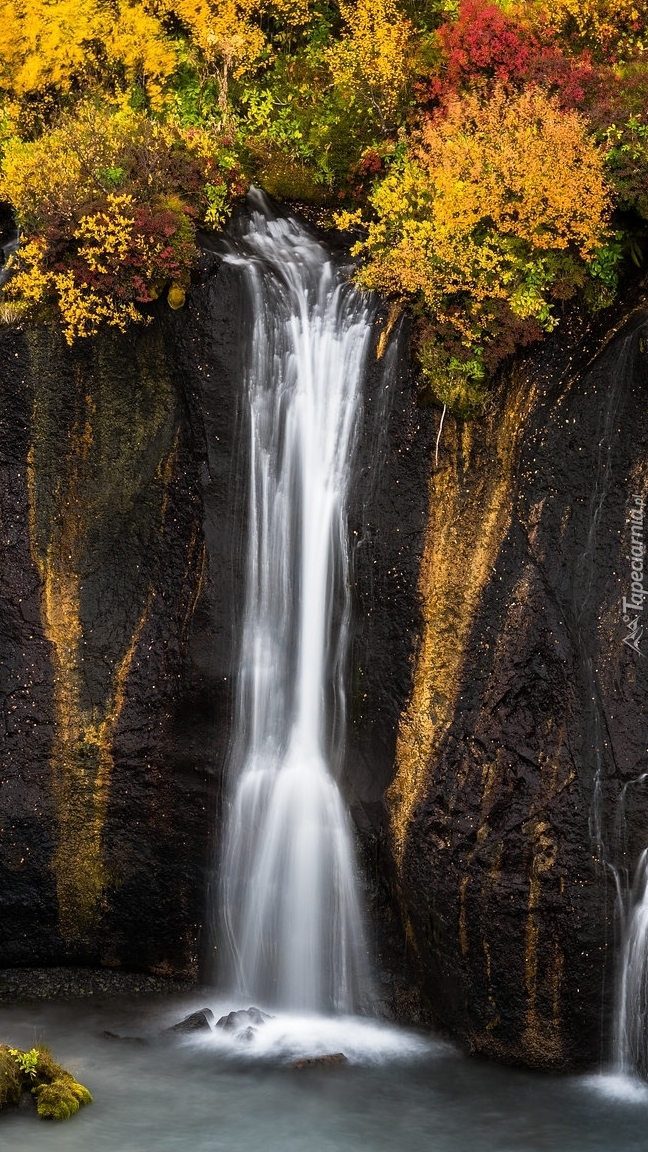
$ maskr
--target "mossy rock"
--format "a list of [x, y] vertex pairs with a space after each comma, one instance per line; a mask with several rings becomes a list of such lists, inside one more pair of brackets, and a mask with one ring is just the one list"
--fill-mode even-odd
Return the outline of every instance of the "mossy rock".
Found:
[[23, 1077], [19, 1065], [6, 1046], [0, 1044], [0, 1110], [7, 1106], [18, 1104], [23, 1090]]
[[30, 1091], [35, 1098], [37, 1111], [40, 1117], [45, 1119], [66, 1120], [77, 1112], [82, 1104], [93, 1103], [90, 1092], [54, 1060], [48, 1048], [44, 1046], [34, 1049], [29, 1052], [12, 1048], [6, 1045], [0, 1045], [0, 1108], [19, 1104], [23, 1092]]
[[50, 1083], [42, 1084], [34, 1088], [32, 1092], [36, 1099], [37, 1113], [44, 1119], [64, 1120], [69, 1118], [78, 1111], [82, 1104], [88, 1104], [92, 1102], [92, 1097], [89, 1090], [66, 1074]]

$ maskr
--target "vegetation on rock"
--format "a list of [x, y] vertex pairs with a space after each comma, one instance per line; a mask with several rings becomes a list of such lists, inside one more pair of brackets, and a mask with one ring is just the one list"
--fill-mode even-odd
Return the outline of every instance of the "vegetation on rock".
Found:
[[23, 1092], [31, 1092], [35, 1099], [37, 1112], [41, 1118], [60, 1120], [68, 1119], [78, 1111], [81, 1105], [92, 1103], [92, 1097], [88, 1089], [76, 1081], [72, 1075], [54, 1061], [46, 1046], [39, 1046], [26, 1052], [0, 1043], [0, 1110], [7, 1106], [19, 1104]]
[[589, 138], [584, 121], [576, 112], [562, 113], [556, 100], [533, 88], [511, 96], [498, 86], [486, 101], [469, 93], [450, 102], [443, 118], [431, 120], [369, 198], [375, 213], [365, 240], [355, 247], [369, 257], [359, 276], [364, 286], [394, 293], [405, 292], [420, 300], [425, 319], [420, 330], [420, 351], [424, 371], [439, 400], [467, 414], [480, 402], [482, 381], [517, 344], [525, 344], [556, 327], [555, 301], [568, 298], [587, 283], [597, 303], [606, 303], [615, 284], [614, 261], [608, 262], [610, 196], [600, 152]]
[[359, 282], [411, 302], [418, 317], [417, 341], [430, 395], [466, 416], [479, 411], [487, 398], [489, 377], [507, 355], [554, 328], [569, 296], [594, 309], [610, 303], [624, 270], [641, 263], [648, 213], [648, 2], [642, 0], [280, 0], [0, 0], [5, 38], [0, 50], [0, 200], [12, 207], [23, 239], [3, 294], [3, 316], [60, 314], [68, 341], [95, 334], [102, 322], [119, 327], [147, 318], [147, 305], [165, 291], [171, 307], [181, 307], [197, 259], [196, 228], [221, 226], [251, 180], [278, 196], [341, 208], [339, 223], [361, 227]]

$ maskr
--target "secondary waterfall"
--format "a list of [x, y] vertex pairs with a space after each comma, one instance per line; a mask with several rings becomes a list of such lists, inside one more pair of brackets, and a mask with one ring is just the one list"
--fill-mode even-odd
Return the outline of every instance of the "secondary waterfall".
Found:
[[636, 866], [632, 883], [627, 859], [627, 810], [630, 797], [643, 806], [648, 777], [648, 771], [625, 783], [618, 801], [615, 836], [620, 857], [618, 864], [612, 869], [617, 889], [617, 907], [620, 925], [621, 945], [619, 958], [614, 1039], [614, 1063], [616, 1070], [624, 1075], [637, 1073], [648, 1079], [648, 849], [643, 849]]
[[336, 268], [321, 244], [293, 219], [274, 219], [261, 193], [251, 193], [252, 214], [226, 259], [239, 266], [251, 300], [253, 320], [246, 377], [249, 477], [246, 579], [234, 747], [230, 769], [221, 888], [227, 970], [224, 975], [234, 991], [256, 1002], [307, 1011], [352, 1011], [367, 984], [366, 953], [356, 879], [352, 833], [336, 779], [343, 749], [345, 718], [344, 672], [348, 651], [350, 607], [346, 507], [371, 323], [371, 308]]
[[637, 867], [631, 900], [631, 907], [623, 925], [623, 945], [621, 953], [615, 1040], [615, 1066], [622, 1074], [630, 1074], [638, 1070], [645, 1078], [648, 1074], [648, 848], [642, 853]]

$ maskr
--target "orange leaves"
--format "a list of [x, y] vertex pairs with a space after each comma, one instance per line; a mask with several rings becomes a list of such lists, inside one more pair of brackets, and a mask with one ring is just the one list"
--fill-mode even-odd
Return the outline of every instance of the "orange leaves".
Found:
[[356, 247], [369, 258], [359, 277], [366, 287], [418, 298], [445, 348], [435, 355], [435, 364], [469, 362], [474, 376], [479, 364], [498, 362], [497, 345], [510, 351], [511, 341], [504, 330], [518, 327], [524, 338], [554, 328], [553, 300], [572, 294], [585, 280], [588, 266], [609, 238], [610, 191], [603, 174], [603, 157], [587, 134], [585, 122], [578, 114], [562, 111], [555, 100], [534, 89], [512, 96], [497, 88], [487, 102], [470, 95], [454, 101], [443, 116], [427, 123], [400, 167], [379, 184], [370, 199], [376, 214], [364, 242]]
[[609, 189], [604, 177], [601, 153], [588, 137], [584, 119], [575, 113], [561, 110], [556, 102], [538, 90], [527, 90], [512, 98], [498, 88], [485, 105], [471, 95], [452, 103], [445, 119], [429, 122], [423, 132], [423, 143], [416, 153], [417, 162], [426, 170], [435, 193], [435, 216], [440, 229], [461, 227], [469, 231], [481, 220], [490, 219], [500, 233], [517, 237], [535, 249], [548, 250], [575, 248], [586, 261], [600, 245], [604, 220], [609, 209]]
[[573, 46], [582, 45], [590, 48], [609, 59], [625, 58], [645, 49], [648, 38], [648, 3], [644, 0], [549, 0], [531, 0], [516, 0], [512, 7], [523, 16], [543, 19], [555, 28]]

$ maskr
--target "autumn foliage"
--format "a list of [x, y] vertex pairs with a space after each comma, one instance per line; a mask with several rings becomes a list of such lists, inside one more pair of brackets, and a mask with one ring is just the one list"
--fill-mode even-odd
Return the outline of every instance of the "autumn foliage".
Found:
[[409, 302], [417, 317], [418, 346], [428, 394], [464, 415], [476, 414], [487, 398], [489, 381], [507, 356], [556, 327], [566, 306], [602, 308], [613, 298], [618, 278], [642, 263], [648, 214], [648, 0], [151, 0], [0, 0], [0, 200], [11, 207], [21, 231], [21, 245], [2, 293], [11, 315], [60, 316], [68, 340], [93, 335], [103, 323], [122, 327], [147, 317], [156, 297], [181, 307], [198, 256], [197, 229], [222, 227], [236, 199], [253, 180], [275, 195], [341, 209], [340, 222], [363, 228], [361, 284]]
[[357, 250], [367, 257], [360, 277], [366, 287], [420, 299], [427, 317], [422, 350], [424, 367], [438, 394], [444, 395], [443, 378], [481, 380], [511, 348], [512, 333], [525, 342], [556, 326], [555, 303], [573, 295], [598, 269], [597, 259], [609, 236], [610, 193], [600, 152], [588, 137], [584, 120], [575, 113], [563, 113], [556, 100], [532, 89], [511, 97], [499, 86], [485, 102], [471, 94], [453, 100], [445, 115], [428, 122], [401, 162], [376, 188], [370, 199], [376, 216]]
[[196, 255], [195, 222], [199, 212], [215, 224], [224, 222], [228, 199], [244, 190], [239, 174], [224, 145], [196, 129], [183, 130], [158, 123], [130, 109], [101, 109], [89, 102], [63, 118], [51, 132], [32, 141], [10, 140], [6, 146], [0, 182], [0, 195], [12, 204], [25, 237], [15, 261], [15, 273], [4, 290], [7, 298], [30, 308], [58, 305], [68, 341], [96, 333], [101, 322], [124, 329], [129, 322], [143, 319], [140, 306], [150, 304], [165, 288], [172, 307], [182, 303]]

